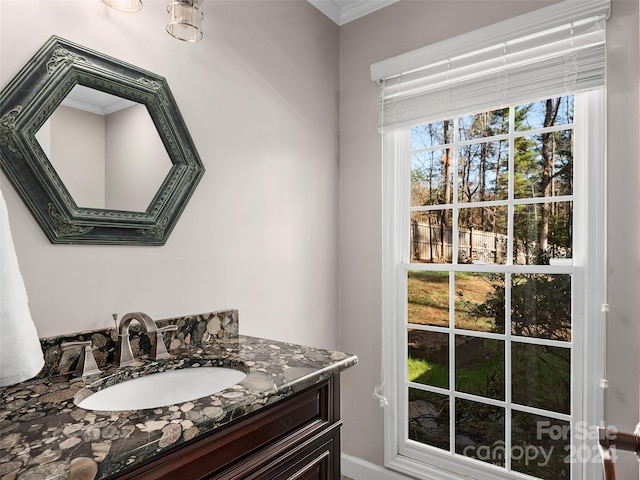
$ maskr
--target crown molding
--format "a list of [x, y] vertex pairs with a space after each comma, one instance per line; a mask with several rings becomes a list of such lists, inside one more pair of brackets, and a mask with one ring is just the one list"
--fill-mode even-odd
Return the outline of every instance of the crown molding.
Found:
[[398, 1], [399, 0], [307, 0], [314, 6], [332, 20], [338, 25], [343, 25], [351, 21], [366, 15]]

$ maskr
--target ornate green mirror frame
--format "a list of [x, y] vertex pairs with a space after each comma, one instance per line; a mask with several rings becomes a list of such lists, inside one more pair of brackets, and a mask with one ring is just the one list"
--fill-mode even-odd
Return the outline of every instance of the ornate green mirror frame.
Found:
[[[204, 172], [204, 167], [165, 78], [78, 45], [53, 35], [4, 89], [0, 93], [0, 166], [52, 243], [87, 244], [164, 245]], [[80, 85], [145, 105], [148, 112], [171, 162], [166, 176], [145, 211], [115, 210], [83, 207], [78, 205], [41, 146], [35, 135], [76, 85]]]

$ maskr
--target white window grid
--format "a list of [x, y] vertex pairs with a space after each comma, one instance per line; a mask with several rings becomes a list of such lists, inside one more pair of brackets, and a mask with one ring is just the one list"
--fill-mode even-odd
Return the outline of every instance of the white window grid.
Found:
[[[454, 140], [450, 143], [419, 149], [411, 149], [411, 129], [397, 131], [397, 160], [399, 164], [397, 205], [399, 210], [397, 235], [398, 256], [396, 285], [397, 323], [397, 355], [400, 360], [397, 364], [398, 386], [398, 432], [403, 434], [398, 453], [430, 463], [439, 462], [445, 469], [447, 464], [442, 462], [443, 454], [456, 467], [456, 462], [467, 463], [470, 471], [485, 470], [491, 478], [534, 478], [511, 470], [511, 414], [513, 410], [574, 423], [583, 417], [584, 400], [579, 392], [583, 391], [582, 369], [576, 367], [584, 356], [583, 345], [584, 317], [582, 293], [584, 289], [583, 268], [585, 249], [582, 241], [585, 212], [583, 202], [586, 192], [584, 159], [574, 152], [574, 171], [573, 194], [549, 197], [514, 198], [514, 143], [516, 138], [573, 129], [574, 123], [514, 132], [514, 105], [509, 107], [509, 133], [495, 136], [458, 141], [458, 118], [454, 118]], [[505, 400], [498, 400], [455, 391], [455, 348], [449, 348], [449, 387], [445, 389], [408, 381], [406, 360], [408, 356], [407, 345], [407, 328], [449, 334], [449, 345], [455, 345], [454, 339], [457, 334], [505, 341]], [[508, 210], [508, 248], [506, 264], [458, 264], [458, 235], [453, 235], [453, 261], [445, 264], [415, 263], [410, 262], [410, 219], [412, 213], [452, 210], [452, 226], [457, 232], [459, 208], [506, 206]], [[512, 335], [510, 326], [511, 274], [566, 274], [572, 277], [572, 308], [571, 341], [564, 341]], [[566, 414], [513, 403], [511, 397], [511, 346], [515, 343], [532, 344], [571, 349], [571, 376], [572, 380], [570, 413]], [[547, 202], [573, 202], [574, 220], [574, 232], [571, 264], [557, 265], [525, 265], [513, 264], [513, 226], [514, 210], [517, 205], [541, 204]], [[505, 333], [494, 333], [468, 330], [455, 327], [454, 291], [455, 285], [453, 280], [456, 272], [501, 273], [505, 275]], [[505, 467], [500, 467], [468, 458], [455, 452], [455, 417], [453, 409], [457, 398], [475, 401], [503, 408], [505, 416]], [[461, 146], [508, 140], [508, 199], [482, 202], [460, 202], [458, 194], [458, 153]], [[409, 271], [448, 271], [450, 278], [449, 286], [450, 292], [449, 327], [442, 327], [409, 323], [407, 317], [407, 276]], [[408, 439], [408, 387], [450, 396], [450, 452]], [[411, 206], [410, 191], [411, 154], [418, 152], [450, 149], [453, 156], [452, 168], [453, 188], [451, 203], [423, 206]], [[577, 479], [582, 467], [572, 468], [572, 477]], [[580, 109], [578, 100], [574, 108]]]

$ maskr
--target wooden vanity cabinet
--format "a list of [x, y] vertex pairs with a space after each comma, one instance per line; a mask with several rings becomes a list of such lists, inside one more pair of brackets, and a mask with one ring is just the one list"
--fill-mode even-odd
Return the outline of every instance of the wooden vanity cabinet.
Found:
[[229, 425], [202, 438], [198, 439], [131, 471], [116, 477], [123, 479], [149, 480], [153, 479], [176, 480], [214, 479], [219, 480], [259, 479], [264, 480], [340, 480], [340, 392], [339, 375], [335, 375], [329, 379], [255, 412], [241, 417]]

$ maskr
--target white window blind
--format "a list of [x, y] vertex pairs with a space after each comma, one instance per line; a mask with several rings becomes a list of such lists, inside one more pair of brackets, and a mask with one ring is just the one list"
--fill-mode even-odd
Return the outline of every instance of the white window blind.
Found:
[[566, 0], [560, 3], [391, 58], [371, 65], [372, 79], [381, 84], [382, 91], [380, 109], [379, 129], [403, 128], [460, 114], [474, 112], [504, 104], [579, 92], [603, 86], [605, 82], [605, 24], [610, 10], [610, 0]]

